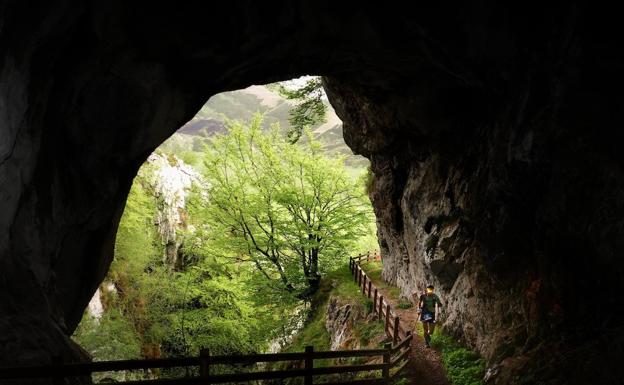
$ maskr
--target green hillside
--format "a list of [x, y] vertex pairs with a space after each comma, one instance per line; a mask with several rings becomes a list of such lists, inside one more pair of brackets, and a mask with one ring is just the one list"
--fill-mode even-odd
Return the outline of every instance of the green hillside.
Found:
[[[264, 86], [252, 86], [245, 89], [217, 94], [209, 99], [193, 119], [186, 124], [162, 146], [165, 151], [177, 153], [199, 150], [201, 146], [195, 137], [207, 137], [215, 133], [225, 131], [224, 123], [227, 119], [249, 121], [257, 111], [264, 114], [264, 126], [267, 128], [273, 124], [277, 123], [286, 130], [290, 129], [290, 124], [288, 120], [291, 103], [275, 92]], [[315, 138], [322, 143], [326, 153], [333, 156], [344, 156], [346, 164], [352, 174], [357, 175], [368, 166], [368, 160], [362, 156], [354, 155], [343, 139], [342, 124], [331, 106], [326, 102], [328, 108], [327, 121], [311, 128]]]

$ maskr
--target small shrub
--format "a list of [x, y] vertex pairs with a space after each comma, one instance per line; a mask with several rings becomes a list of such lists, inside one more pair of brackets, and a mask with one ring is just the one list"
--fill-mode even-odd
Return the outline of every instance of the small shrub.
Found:
[[410, 383], [408, 379], [404, 376], [400, 376], [400, 377], [396, 379], [393, 383], [393, 385], [406, 385]]
[[364, 324], [356, 326], [356, 330], [355, 331], [359, 339], [361, 344], [364, 346], [368, 345], [375, 337], [382, 336], [384, 335], [384, 328], [383, 323], [378, 321], [376, 322], [371, 322]]
[[485, 369], [485, 361], [476, 353], [462, 346], [453, 340], [451, 337], [437, 331], [432, 337], [431, 343], [434, 348], [441, 351], [444, 365], [446, 369], [449, 380], [455, 385], [482, 385]]
[[397, 308], [402, 309], [408, 309], [412, 307], [413, 305], [412, 303], [406, 300], [402, 300], [397, 304]]
[[367, 314], [370, 314], [373, 310], [373, 301], [371, 299], [367, 299], [366, 304], [366, 310]]

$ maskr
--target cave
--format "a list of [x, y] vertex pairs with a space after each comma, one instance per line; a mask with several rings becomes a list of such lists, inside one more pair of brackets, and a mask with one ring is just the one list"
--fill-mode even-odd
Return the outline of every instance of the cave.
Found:
[[207, 10], [192, 3], [166, 4], [115, 1], [51, 2], [35, 7], [14, 0], [1, 3], [0, 28], [0, 359], [5, 366], [44, 363], [59, 355], [69, 362], [88, 359], [69, 338], [111, 261], [115, 233], [133, 177], [147, 156], [200, 108], [204, 101], [218, 92], [310, 74], [321, 75], [330, 101], [344, 124], [345, 140], [354, 152], [369, 158], [374, 177], [370, 196], [376, 211], [385, 277], [409, 293], [427, 281], [440, 286], [447, 305], [445, 327], [486, 357], [488, 384], [622, 383], [623, 327], [617, 312], [624, 304], [620, 290], [624, 274], [624, 166], [618, 153], [624, 141], [624, 64], [617, 12], [574, 2], [533, 7], [488, 1], [448, 7], [426, 3], [416, 9], [351, 2], [259, 2], [236, 0]]

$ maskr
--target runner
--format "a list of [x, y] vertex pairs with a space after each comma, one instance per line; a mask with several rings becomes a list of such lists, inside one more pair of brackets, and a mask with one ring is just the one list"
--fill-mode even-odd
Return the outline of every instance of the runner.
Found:
[[423, 326], [424, 337], [426, 346], [430, 348], [430, 339], [434, 332], [435, 328], [435, 323], [442, 304], [438, 296], [434, 292], [434, 285], [428, 285], [425, 293], [421, 294], [419, 299], [418, 310]]

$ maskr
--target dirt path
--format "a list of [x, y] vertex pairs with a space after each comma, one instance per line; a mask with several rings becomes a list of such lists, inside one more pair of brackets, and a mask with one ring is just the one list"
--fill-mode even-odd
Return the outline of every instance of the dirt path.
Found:
[[[416, 310], [416, 306], [406, 309], [402, 309], [398, 307], [398, 301], [387, 284], [373, 274], [367, 274], [381, 293], [391, 306], [400, 318], [401, 326], [406, 330], [412, 330], [414, 337], [411, 345], [412, 349], [410, 363], [405, 370], [406, 376], [410, 381], [410, 385], [452, 385], [446, 376], [446, 372], [441, 359], [440, 353], [433, 349], [426, 347], [422, 335], [422, 327], [416, 328], [418, 316]], [[366, 261], [362, 261], [361, 266], [364, 271], [369, 271]]]

